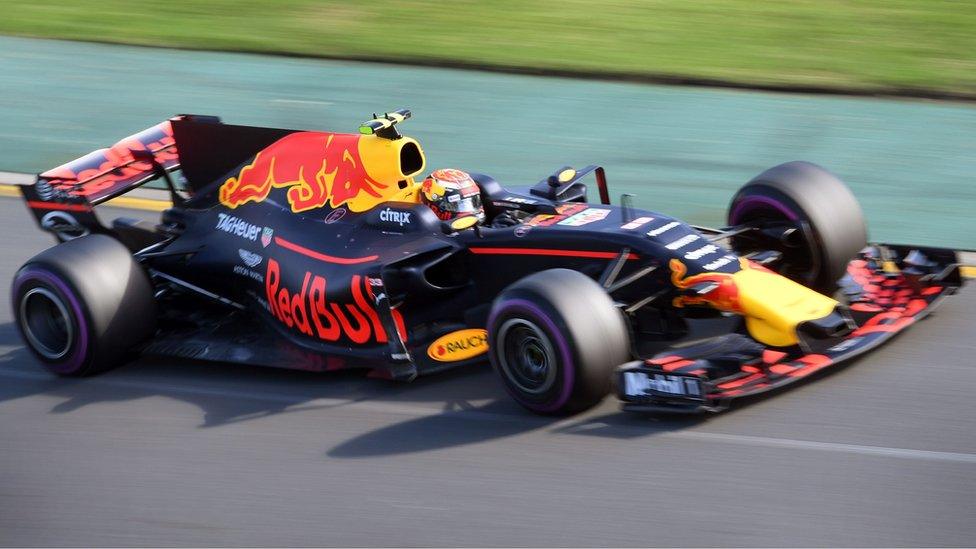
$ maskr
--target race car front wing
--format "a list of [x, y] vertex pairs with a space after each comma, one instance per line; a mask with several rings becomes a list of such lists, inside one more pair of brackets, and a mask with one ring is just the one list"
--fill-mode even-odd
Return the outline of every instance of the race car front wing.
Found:
[[873, 349], [907, 328], [928, 314], [947, 296], [956, 292], [963, 282], [956, 254], [953, 250], [900, 246], [871, 246], [849, 264], [847, 274], [841, 282], [841, 290], [846, 296], [856, 329], [817, 350], [802, 347], [774, 348], [763, 345], [740, 333], [729, 334], [690, 346], [671, 350], [648, 359], [627, 363], [619, 368], [615, 380], [616, 393], [627, 411], [686, 413], [715, 412], [727, 409], [733, 400], [766, 393], [805, 379]]

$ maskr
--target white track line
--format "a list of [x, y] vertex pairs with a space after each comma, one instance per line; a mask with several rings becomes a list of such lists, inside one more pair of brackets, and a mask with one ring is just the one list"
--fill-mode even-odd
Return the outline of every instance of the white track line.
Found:
[[[155, 392], [185, 394], [296, 404], [294, 409], [325, 407], [346, 407], [417, 418], [453, 414], [459, 419], [510, 423], [515, 422], [529, 427], [526, 431], [538, 428], [558, 429], [562, 427], [578, 426], [579, 418], [571, 418], [553, 423], [541, 418], [471, 410], [446, 411], [442, 408], [438, 408], [363, 400], [331, 398], [305, 398], [301, 395], [294, 395], [209, 388], [189, 385], [177, 385], [101, 377], [88, 379], [80, 382], [86, 384], [145, 390], [151, 394]], [[927, 461], [935, 461], [976, 464], [976, 454], [850, 444], [685, 430], [659, 433], [653, 435], [664, 438], [799, 450], [808, 450]], [[56, 381], [60, 379], [41, 371], [16, 371], [4, 368], [0, 370], [0, 377], [41, 381]]]
[[694, 431], [684, 431], [680, 432], [666, 433], [664, 435], [683, 438], [748, 445], [804, 450], [814, 450], [858, 454], [865, 455], [933, 461], [946, 461], [964, 463], [976, 463], [976, 454], [934, 451], [837, 443], [729, 434]]

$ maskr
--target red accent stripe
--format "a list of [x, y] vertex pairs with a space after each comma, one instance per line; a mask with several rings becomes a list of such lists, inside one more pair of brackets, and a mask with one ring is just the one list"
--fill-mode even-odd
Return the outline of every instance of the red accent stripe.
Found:
[[778, 362], [787, 355], [786, 353], [773, 350], [767, 349], [762, 352], [762, 360], [764, 364], [774, 364]]
[[718, 388], [722, 390], [729, 389], [734, 389], [763, 378], [765, 374], [755, 373], [748, 376], [724, 383], [718, 385]]
[[[475, 254], [500, 255], [523, 255], [556, 256], [607, 259], [615, 259], [620, 253], [614, 252], [576, 250], [546, 249], [536, 248], [501, 248], [479, 247], [473, 247], [469, 250]], [[630, 260], [638, 259], [638, 255], [630, 252], [625, 259]]]
[[275, 243], [285, 248], [300, 254], [325, 262], [346, 265], [364, 263], [377, 259], [378, 255], [356, 258], [343, 258], [331, 256], [309, 249], [286, 240], [275, 235], [274, 239]]
[[60, 210], [71, 211], [90, 211], [90, 207], [85, 204], [66, 204], [53, 202], [35, 201], [27, 201], [27, 205], [32, 209]]
[[661, 365], [678, 360], [681, 360], [683, 357], [676, 355], [669, 355], [664, 357], [656, 358], [649, 359], [645, 361], [647, 364], [656, 365]]
[[672, 362], [662, 365], [662, 369], [668, 372], [674, 371], [678, 369], [693, 365], [697, 362], [696, 361], [690, 360], [680, 360]]

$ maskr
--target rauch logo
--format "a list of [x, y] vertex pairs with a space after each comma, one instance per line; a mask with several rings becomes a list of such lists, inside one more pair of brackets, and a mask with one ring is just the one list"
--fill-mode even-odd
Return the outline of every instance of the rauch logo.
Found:
[[433, 341], [428, 348], [428, 356], [436, 361], [445, 362], [454, 362], [472, 358], [488, 351], [487, 331], [483, 329], [464, 329], [447, 334]]

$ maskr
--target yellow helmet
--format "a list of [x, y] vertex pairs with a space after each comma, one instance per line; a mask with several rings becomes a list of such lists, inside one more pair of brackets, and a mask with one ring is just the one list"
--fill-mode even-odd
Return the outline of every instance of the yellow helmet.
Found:
[[432, 172], [422, 183], [420, 195], [421, 201], [429, 207], [441, 220], [450, 220], [466, 216], [477, 216], [480, 223], [484, 221], [485, 215], [481, 200], [480, 189], [468, 173], [457, 169], [439, 169]]

